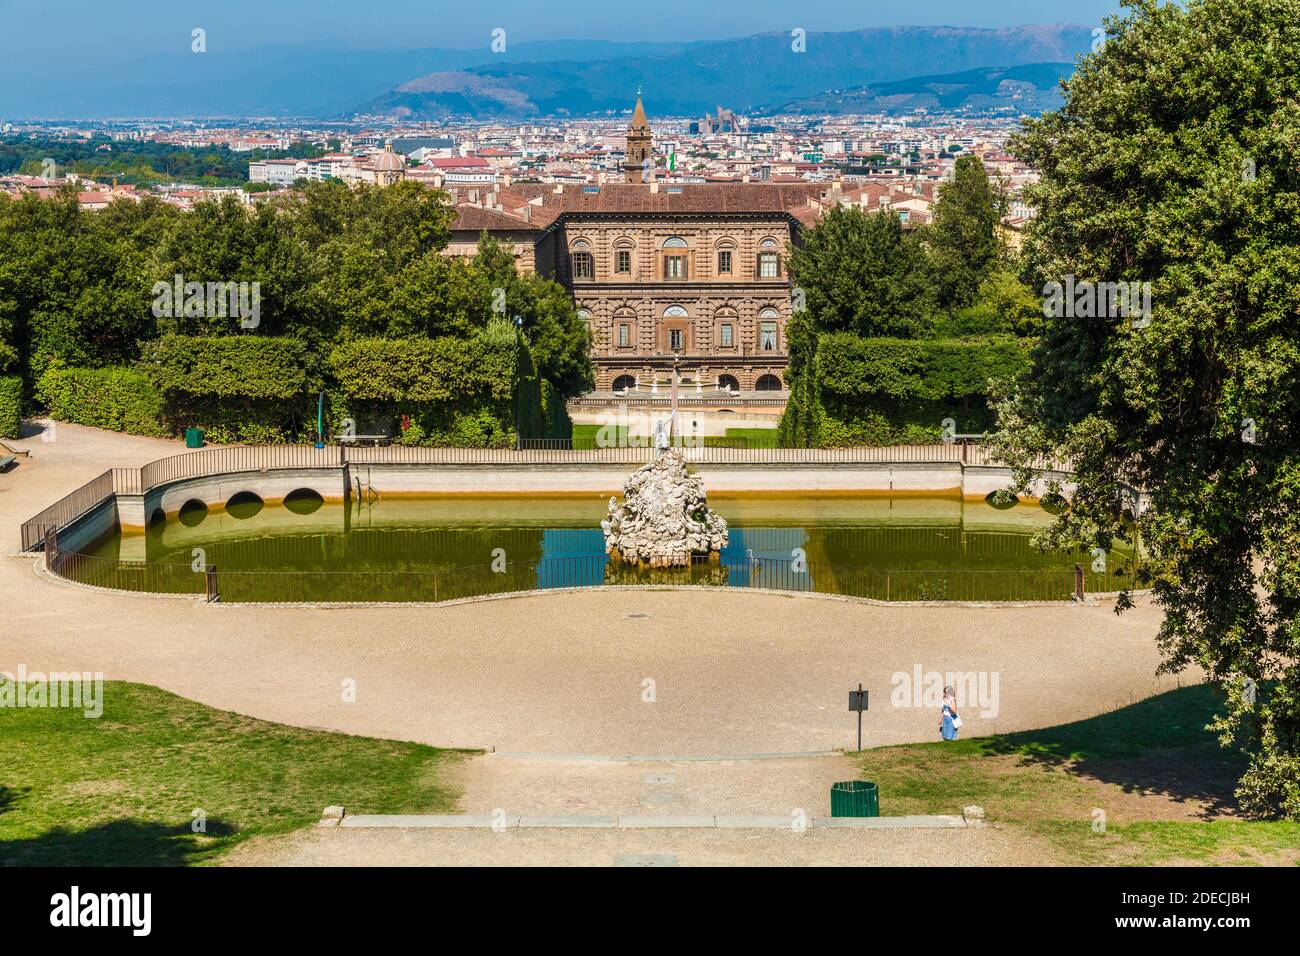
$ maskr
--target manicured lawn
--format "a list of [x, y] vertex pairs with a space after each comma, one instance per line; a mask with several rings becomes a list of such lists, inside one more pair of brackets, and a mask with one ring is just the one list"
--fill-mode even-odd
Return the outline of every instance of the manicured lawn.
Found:
[[[725, 442], [718, 436], [705, 436], [705, 446], [725, 444], [732, 447], [765, 448], [776, 448], [777, 429], [749, 428], [727, 428], [725, 434]], [[604, 426], [593, 424], [574, 424], [572, 428], [573, 444], [574, 449], [588, 449], [596, 447], [597, 434]], [[628, 443], [628, 430], [626, 426], [619, 426], [606, 432], [607, 437], [615, 437], [619, 445]], [[637, 436], [642, 443], [647, 444], [652, 440], [644, 436]]]
[[[449, 766], [466, 752], [439, 750], [428, 746], [292, 728], [209, 708], [143, 684], [106, 682], [102, 717], [88, 720], [79, 709], [0, 709], [0, 865], [176, 865], [206, 863], [251, 835], [283, 833], [315, 823], [326, 805], [342, 804], [352, 813], [449, 812], [459, 796], [445, 783]], [[194, 809], [206, 812], [206, 833], [191, 832]]]
[[[1215, 710], [1214, 690], [1205, 684], [1176, 690], [1088, 720], [1035, 731], [863, 751], [858, 755], [864, 778], [878, 783], [882, 814], [953, 813], [972, 802], [985, 808], [989, 822], [1042, 839], [1057, 859], [1045, 862], [1110, 865], [1300, 863], [1300, 824], [1232, 819], [1234, 783], [1242, 765], [1239, 757], [1222, 749], [1204, 728]], [[1104, 818], [1104, 830], [1094, 827]]]
[[726, 428], [725, 438], [732, 440], [739, 439], [745, 441], [745, 447], [752, 448], [777, 448], [777, 430], [764, 428]]

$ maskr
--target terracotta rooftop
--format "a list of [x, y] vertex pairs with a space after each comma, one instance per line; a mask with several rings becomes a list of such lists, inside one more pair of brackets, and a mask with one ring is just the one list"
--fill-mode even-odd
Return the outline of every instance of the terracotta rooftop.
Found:
[[454, 231], [511, 230], [538, 230], [537, 224], [522, 219], [499, 210], [468, 204], [462, 204], [455, 207], [456, 217], [451, 226]]
[[655, 191], [643, 184], [606, 184], [598, 186], [568, 185], [542, 193], [545, 205], [566, 213], [786, 213], [807, 205], [808, 200], [824, 192], [827, 185], [814, 183], [786, 184], [747, 183], [671, 185], [660, 183]]

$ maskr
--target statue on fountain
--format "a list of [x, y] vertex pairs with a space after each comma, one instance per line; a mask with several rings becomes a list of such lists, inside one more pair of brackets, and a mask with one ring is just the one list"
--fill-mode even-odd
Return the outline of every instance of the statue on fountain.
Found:
[[707, 555], [715, 562], [729, 539], [726, 521], [710, 509], [701, 479], [690, 472], [680, 451], [671, 448], [658, 453], [655, 460], [634, 472], [624, 483], [624, 503], [611, 496], [607, 516], [601, 523], [608, 555], [626, 564], [655, 568], [687, 566], [695, 555]]

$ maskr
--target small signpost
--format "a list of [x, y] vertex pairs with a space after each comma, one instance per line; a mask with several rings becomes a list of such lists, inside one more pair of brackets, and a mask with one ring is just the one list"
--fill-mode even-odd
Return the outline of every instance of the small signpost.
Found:
[[868, 709], [868, 691], [864, 690], [860, 681], [857, 691], [850, 690], [849, 695], [849, 710], [857, 712], [858, 721], [857, 740], [857, 750], [862, 751], [862, 713]]

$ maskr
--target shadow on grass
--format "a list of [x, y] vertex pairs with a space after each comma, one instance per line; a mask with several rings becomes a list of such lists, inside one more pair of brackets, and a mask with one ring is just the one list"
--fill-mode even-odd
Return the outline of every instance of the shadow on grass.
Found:
[[195, 834], [188, 827], [127, 819], [113, 821], [78, 831], [56, 828], [31, 838], [8, 839], [0, 844], [0, 866], [185, 866], [205, 862], [226, 842], [222, 839], [236, 833], [236, 828], [222, 821], [207, 819], [205, 833]]
[[1221, 699], [1214, 686], [1201, 684], [1175, 690], [1092, 718], [1055, 727], [968, 740], [965, 744], [979, 754], [1020, 756], [1021, 763], [1053, 766], [1134, 792], [1161, 794], [1176, 802], [1194, 801], [1204, 805], [1203, 816], [1231, 813], [1236, 807], [1234, 789], [1246, 763], [1241, 754], [1220, 747], [1215, 736], [1204, 728], [1213, 718]]
[[19, 798], [29, 791], [30, 787], [22, 790], [16, 790], [0, 784], [0, 815], [9, 810], [13, 809]]

